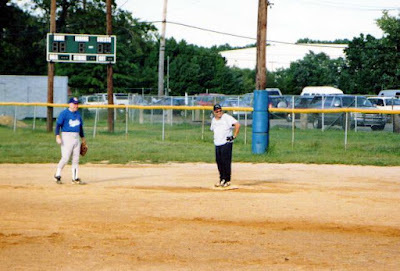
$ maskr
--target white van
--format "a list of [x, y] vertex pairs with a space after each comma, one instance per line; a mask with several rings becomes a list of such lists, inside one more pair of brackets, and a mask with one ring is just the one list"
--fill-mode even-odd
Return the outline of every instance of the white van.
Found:
[[400, 89], [396, 89], [398, 90], [381, 90], [378, 95], [378, 96], [393, 97], [400, 97]]
[[268, 95], [273, 96], [282, 96], [282, 94], [279, 88], [266, 88], [266, 89], [268, 93]]
[[115, 93], [113, 94], [114, 100], [114, 104], [119, 105], [129, 105], [129, 95], [125, 93]]
[[339, 95], [344, 94], [342, 90], [329, 86], [308, 86], [304, 88], [303, 89], [300, 95], [303, 96], [328, 95]]

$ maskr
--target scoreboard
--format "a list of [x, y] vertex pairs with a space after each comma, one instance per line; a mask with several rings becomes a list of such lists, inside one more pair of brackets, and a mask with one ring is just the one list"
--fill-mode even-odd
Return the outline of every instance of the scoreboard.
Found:
[[48, 62], [58, 62], [81, 63], [89, 63], [112, 64], [116, 63], [116, 35], [94, 35], [78, 34], [48, 33], [47, 38], [46, 54]]

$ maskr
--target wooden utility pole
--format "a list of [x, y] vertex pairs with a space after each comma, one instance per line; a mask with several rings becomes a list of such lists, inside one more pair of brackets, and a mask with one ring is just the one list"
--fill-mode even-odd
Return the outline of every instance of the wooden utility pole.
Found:
[[[113, 67], [111, 63], [107, 64], [107, 90], [108, 102], [109, 106], [114, 104], [113, 99]], [[107, 11], [106, 13], [107, 29], [106, 31], [107, 35], [112, 35], [112, 21], [111, 4], [111, 0], [106, 0]], [[114, 109], [112, 108], [108, 108], [108, 131], [110, 132], [114, 132]], [[116, 50], [116, 48], [113, 49]]]
[[159, 66], [158, 87], [158, 95], [160, 96], [164, 95], [164, 68], [165, 48], [165, 39], [166, 25], [167, 5], [167, 0], [164, 0], [163, 14], [162, 29], [160, 42], [159, 59]]
[[266, 40], [267, 18], [267, 8], [269, 4], [269, 0], [259, 0], [258, 13], [257, 41], [257, 49], [256, 72], [256, 90], [264, 90], [266, 87], [266, 45], [267, 47]]
[[[48, 81], [47, 102], [49, 103], [53, 103], [54, 101], [54, 83], [55, 67], [55, 63], [53, 62], [48, 62]], [[56, 0], [51, 0], [50, 27], [50, 33], [54, 34], [56, 31]], [[47, 108], [47, 132], [52, 132], [53, 130], [53, 107], [49, 106]]]

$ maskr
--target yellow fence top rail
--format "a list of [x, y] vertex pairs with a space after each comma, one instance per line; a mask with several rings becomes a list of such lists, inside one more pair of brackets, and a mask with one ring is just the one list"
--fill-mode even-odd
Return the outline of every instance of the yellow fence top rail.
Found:
[[[386, 114], [400, 114], [400, 110], [389, 110], [371, 109], [349, 108], [322, 109], [318, 108], [308, 109], [276, 108], [269, 108], [268, 111], [270, 112], [287, 113], [344, 113], [348, 112], [359, 113]], [[79, 105], [80, 108], [121, 108], [152, 110], [150, 109], [179, 110], [213, 110], [213, 106], [180, 106], [158, 105]], [[39, 103], [32, 103], [10, 102], [0, 102], [0, 106], [31, 106], [54, 107], [68, 107], [68, 104]], [[223, 110], [228, 111], [233, 111], [252, 112], [254, 108], [248, 107], [223, 107]]]

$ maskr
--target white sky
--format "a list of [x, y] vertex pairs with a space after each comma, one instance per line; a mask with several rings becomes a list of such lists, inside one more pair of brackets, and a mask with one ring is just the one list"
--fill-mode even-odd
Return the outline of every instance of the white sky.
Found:
[[[375, 21], [382, 16], [382, 10], [391, 9], [389, 14], [396, 17], [400, 11], [400, 0], [271, 0], [272, 8], [268, 8], [267, 40], [289, 42], [295, 42], [301, 38], [307, 38], [318, 40], [352, 39], [361, 33], [370, 34], [378, 38], [382, 37], [382, 32], [377, 26]], [[238, 38], [199, 30], [177, 25], [167, 24], [166, 37], [173, 37], [178, 40], [184, 39], [189, 43], [208, 47], [227, 43], [233, 46], [242, 46], [255, 43], [257, 27], [258, 0], [168, 0], [167, 7], [167, 21], [248, 37], [253, 37], [255, 40]], [[116, 0], [118, 7], [130, 11], [134, 18], [138, 18], [142, 21], [154, 22], [162, 20], [162, 15], [164, 0]], [[161, 23], [154, 23], [160, 30]]]

